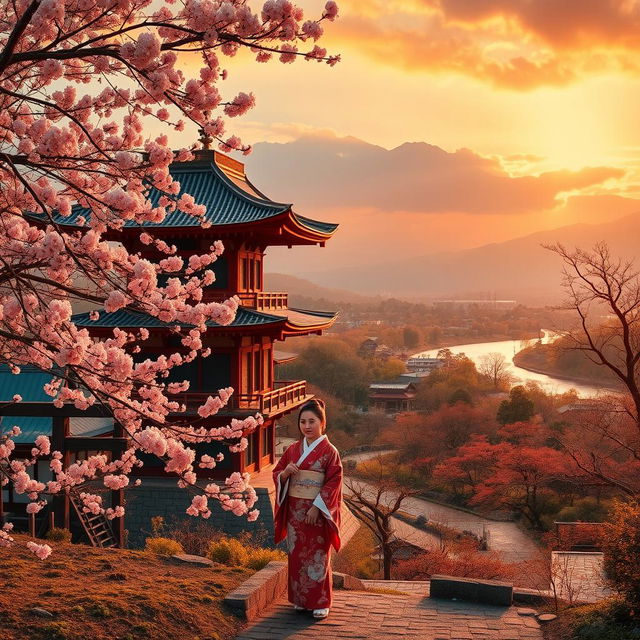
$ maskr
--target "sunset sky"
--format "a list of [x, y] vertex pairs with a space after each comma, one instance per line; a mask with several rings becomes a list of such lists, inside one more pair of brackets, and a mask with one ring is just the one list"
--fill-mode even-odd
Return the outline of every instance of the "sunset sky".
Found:
[[[256, 183], [277, 199], [295, 202], [305, 214], [341, 222], [342, 228], [331, 249], [309, 260], [342, 259], [364, 223], [371, 227], [371, 242], [382, 237], [398, 249], [406, 239], [410, 253], [422, 251], [415, 232], [431, 239], [440, 250], [467, 248], [579, 222], [604, 222], [640, 210], [640, 128], [637, 123], [640, 97], [640, 3], [636, 0], [351, 0], [340, 2], [340, 18], [328, 24], [321, 44], [343, 58], [334, 68], [312, 62], [256, 64], [248, 54], [228, 62], [230, 77], [224, 91], [253, 90], [258, 101], [255, 110], [230, 124], [248, 142], [290, 143], [284, 156], [278, 148], [260, 144], [247, 162]], [[350, 175], [360, 158], [349, 154], [352, 141], [340, 141], [347, 135], [389, 151], [408, 142], [425, 142], [444, 151], [423, 169], [403, 154], [403, 198], [380, 197], [380, 184], [396, 156], [379, 154], [380, 164], [372, 163], [371, 189], [361, 182], [350, 187], [341, 176]], [[322, 2], [303, 2], [308, 15], [321, 12]], [[338, 174], [332, 187], [312, 177], [330, 175], [331, 170]], [[267, 161], [276, 152], [279, 164], [274, 167]], [[295, 182], [287, 172], [294, 166]], [[439, 180], [444, 166], [447, 180]]]

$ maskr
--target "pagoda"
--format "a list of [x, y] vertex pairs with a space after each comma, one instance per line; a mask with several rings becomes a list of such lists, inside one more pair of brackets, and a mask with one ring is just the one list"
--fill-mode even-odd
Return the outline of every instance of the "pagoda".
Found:
[[[224, 460], [213, 469], [196, 469], [199, 479], [222, 479], [234, 471], [254, 473], [267, 470], [275, 459], [275, 423], [278, 418], [294, 410], [312, 397], [304, 380], [276, 380], [276, 366], [279, 360], [276, 343], [292, 336], [318, 334], [332, 326], [338, 314], [289, 307], [287, 292], [264, 292], [264, 268], [265, 252], [269, 246], [324, 245], [338, 225], [310, 219], [294, 212], [291, 205], [272, 201], [254, 186], [246, 176], [243, 163], [216, 151], [203, 149], [195, 152], [193, 161], [173, 163], [170, 167], [171, 176], [181, 184], [181, 193], [191, 194], [197, 204], [206, 204], [205, 229], [199, 219], [178, 210], [170, 212], [161, 223], [127, 221], [121, 230], [108, 230], [106, 239], [121, 242], [128, 250], [155, 263], [167, 256], [153, 246], [142, 244], [140, 233], [146, 229], [157, 239], [176, 246], [178, 255], [187, 263], [190, 255], [206, 253], [215, 239], [224, 242], [224, 252], [210, 267], [215, 273], [215, 281], [203, 289], [203, 302], [221, 301], [236, 295], [241, 302], [234, 321], [226, 327], [210, 321], [202, 337], [203, 347], [211, 347], [212, 356], [199, 358], [171, 370], [167, 382], [189, 380], [189, 391], [171, 397], [186, 405], [187, 412], [174, 417], [187, 421], [199, 419], [196, 409], [221, 388], [232, 386], [234, 392], [225, 408], [205, 421], [210, 428], [227, 424], [231, 418], [243, 418], [260, 412], [265, 422], [247, 435], [248, 446], [243, 452], [231, 453], [219, 442], [197, 445], [198, 454], [224, 452]], [[140, 345], [136, 360], [177, 352], [187, 352], [174, 328], [175, 323], [165, 323], [152, 316], [124, 308], [114, 312], [101, 311], [97, 320], [87, 313], [73, 315], [76, 326], [86, 327], [93, 337], [109, 337], [116, 327], [126, 330], [147, 329], [150, 337]], [[39, 380], [27, 384], [26, 375], [13, 376], [7, 371], [0, 371], [0, 401], [9, 399], [16, 388], [33, 388], [34, 398], [23, 395], [23, 418], [11, 417], [11, 425], [34, 420], [34, 414], [49, 422], [24, 431], [23, 441], [42, 433], [51, 435], [56, 412], [39, 412], [36, 406], [44, 406], [41, 389], [46, 373], [30, 372]], [[72, 444], [82, 435], [87, 455], [102, 450], [118, 451], [116, 447], [102, 447], [113, 437], [123, 441], [125, 436], [104, 416], [92, 426], [83, 425], [80, 415], [65, 422], [64, 433], [55, 438], [63, 448], [66, 441]], [[163, 463], [152, 456], [143, 456], [145, 465], [135, 472], [145, 476], [143, 486], [153, 479], [163, 487], [169, 478], [163, 469]], [[76, 205], [69, 216], [56, 218], [62, 229], [80, 229], [80, 217], [88, 215], [86, 210]], [[155, 206], [162, 195], [153, 189], [149, 198]], [[128, 527], [135, 507], [135, 501], [127, 510]], [[6, 504], [11, 494], [10, 489], [5, 495], [5, 509], [17, 506]], [[28, 450], [32, 443], [26, 441], [17, 443]], [[148, 503], [139, 493], [136, 501]], [[72, 462], [76, 452], [65, 458]]]
[[[190, 255], [206, 253], [215, 239], [224, 242], [224, 253], [210, 266], [216, 277], [213, 284], [203, 289], [203, 302], [221, 301], [236, 295], [241, 303], [233, 323], [224, 327], [211, 321], [203, 338], [203, 347], [211, 347], [212, 355], [172, 368], [168, 382], [190, 380], [189, 392], [173, 396], [187, 406], [187, 415], [197, 418], [196, 409], [221, 388], [232, 386], [234, 393], [225, 409], [206, 421], [209, 426], [222, 426], [233, 417], [241, 418], [260, 413], [265, 422], [248, 437], [248, 448], [240, 455], [225, 454], [225, 461], [212, 470], [198, 470], [198, 474], [215, 478], [226, 477], [232, 471], [257, 472], [274, 462], [276, 418], [293, 410], [311, 398], [304, 381], [275, 380], [275, 369], [278, 359], [275, 343], [291, 336], [319, 334], [334, 323], [337, 313], [304, 310], [289, 307], [287, 292], [264, 292], [264, 257], [268, 246], [323, 245], [335, 232], [337, 225], [312, 220], [294, 212], [291, 205], [274, 202], [257, 189], [246, 177], [243, 163], [216, 151], [206, 149], [195, 152], [195, 160], [171, 164], [171, 176], [181, 184], [181, 193], [190, 193], [197, 203], [206, 205], [205, 229], [197, 218], [177, 210], [168, 214], [162, 223], [138, 223], [128, 220], [122, 230], [111, 234], [129, 250], [155, 263], [166, 256], [150, 245], [140, 242], [140, 232], [148, 228], [154, 237], [176, 247], [177, 253], [187, 265]], [[108, 337], [116, 327], [126, 330], [145, 328], [150, 332], [137, 357], [142, 360], [177, 351], [188, 352], [170, 325], [151, 316], [122, 309], [112, 313], [101, 312], [98, 320], [91, 320], [89, 313], [74, 316], [75, 325], [85, 327], [96, 337]], [[157, 475], [153, 459], [149, 457], [140, 473]], [[219, 445], [212, 444], [206, 452], [224, 451]], [[155, 204], [161, 194], [152, 192], [149, 199]], [[74, 219], [60, 219], [67, 225], [74, 225]], [[74, 215], [83, 215], [79, 207]]]

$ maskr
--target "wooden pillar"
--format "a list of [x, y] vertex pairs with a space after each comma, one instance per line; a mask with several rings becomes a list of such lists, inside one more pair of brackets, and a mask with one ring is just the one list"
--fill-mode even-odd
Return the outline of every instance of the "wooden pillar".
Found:
[[[70, 422], [68, 417], [61, 416], [51, 417], [52, 423], [52, 430], [51, 447], [52, 451], [60, 451], [62, 454], [62, 460], [63, 468], [67, 468], [70, 461], [70, 453], [67, 449], [66, 444], [66, 439], [70, 434]], [[53, 522], [56, 526], [70, 529], [70, 504], [68, 495], [65, 493], [55, 495], [54, 494], [52, 507], [53, 513]]]

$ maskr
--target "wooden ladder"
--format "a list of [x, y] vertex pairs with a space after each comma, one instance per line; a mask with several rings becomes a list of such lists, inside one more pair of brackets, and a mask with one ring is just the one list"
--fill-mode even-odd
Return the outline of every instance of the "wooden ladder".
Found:
[[112, 529], [110, 522], [104, 514], [98, 515], [83, 511], [83, 503], [79, 496], [72, 491], [69, 494], [70, 501], [73, 505], [86, 534], [92, 546], [97, 547], [117, 547], [118, 544]]

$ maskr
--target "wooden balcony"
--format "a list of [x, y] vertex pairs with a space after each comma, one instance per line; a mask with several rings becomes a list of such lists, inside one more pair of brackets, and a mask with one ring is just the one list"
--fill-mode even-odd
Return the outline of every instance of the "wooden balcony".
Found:
[[[220, 413], [225, 414], [231, 412], [260, 413], [266, 417], [287, 412], [302, 404], [311, 397], [306, 391], [306, 381], [276, 381], [274, 390], [250, 393], [234, 393], [226, 407]], [[174, 396], [178, 401], [186, 403], [188, 411], [195, 411], [197, 407], [204, 403], [209, 395], [215, 395], [215, 391], [207, 393], [185, 393]]]
[[[242, 306], [260, 311], [266, 311], [278, 309], [284, 309], [288, 307], [288, 293], [284, 292], [261, 292], [243, 292], [235, 293], [241, 302]], [[205, 297], [207, 301], [221, 301], [235, 294], [232, 293], [225, 292], [205, 291]]]

